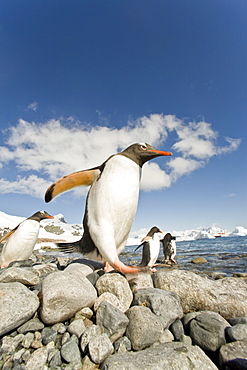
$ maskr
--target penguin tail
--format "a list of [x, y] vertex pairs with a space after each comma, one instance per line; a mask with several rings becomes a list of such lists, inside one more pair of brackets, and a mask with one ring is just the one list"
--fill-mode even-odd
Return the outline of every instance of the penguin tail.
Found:
[[81, 253], [81, 239], [75, 242], [63, 243], [56, 243], [57, 247], [58, 247], [59, 251], [66, 253], [77, 253], [75, 252]]

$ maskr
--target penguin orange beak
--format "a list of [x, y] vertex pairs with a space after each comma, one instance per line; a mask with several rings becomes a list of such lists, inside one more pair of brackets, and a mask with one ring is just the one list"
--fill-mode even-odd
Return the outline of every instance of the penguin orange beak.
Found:
[[53, 219], [54, 217], [50, 215], [47, 215], [46, 218], [48, 218]]
[[153, 150], [148, 150], [148, 152], [152, 152], [155, 153], [160, 156], [171, 156], [174, 155], [170, 152], [165, 151]]

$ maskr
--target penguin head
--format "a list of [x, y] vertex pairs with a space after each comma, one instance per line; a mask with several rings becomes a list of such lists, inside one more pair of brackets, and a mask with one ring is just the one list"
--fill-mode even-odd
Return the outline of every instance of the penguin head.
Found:
[[142, 168], [143, 164], [150, 160], [159, 156], [170, 156], [173, 154], [172, 153], [165, 151], [161, 151], [157, 149], [146, 143], [136, 143], [131, 145], [124, 150], [120, 153], [119, 154], [127, 157], [132, 160], [136, 163]]
[[33, 215], [28, 218], [31, 219], [35, 220], [39, 222], [44, 219], [53, 219], [54, 217], [50, 215], [45, 211], [39, 211], [33, 214]]
[[155, 227], [152, 227], [149, 231], [147, 235], [148, 236], [152, 237], [155, 233], [162, 233], [162, 232], [158, 227], [154, 226]]

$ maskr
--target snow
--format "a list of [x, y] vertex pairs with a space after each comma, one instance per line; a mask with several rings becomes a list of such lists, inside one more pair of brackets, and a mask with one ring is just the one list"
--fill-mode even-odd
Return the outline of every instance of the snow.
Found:
[[[39, 234], [39, 238], [46, 239], [51, 239], [45, 242], [43, 241], [37, 243], [35, 249], [40, 249], [43, 245], [48, 246], [55, 247], [55, 243], [50, 240], [63, 240], [69, 242], [79, 240], [83, 232], [83, 228], [81, 224], [68, 224], [62, 214], [54, 215], [54, 219], [50, 219], [42, 220]], [[201, 228], [183, 231], [169, 230], [166, 231], [161, 234], [160, 239], [169, 231], [175, 237], [177, 242], [182, 241], [188, 241], [202, 239], [212, 239], [218, 236], [224, 237], [231, 236], [231, 237], [238, 236], [247, 236], [247, 229], [241, 226], [236, 227], [233, 232], [214, 226], [207, 228]], [[25, 217], [13, 216], [0, 211], [0, 230], [6, 228], [12, 229], [25, 219]], [[127, 241], [127, 245], [138, 245], [141, 243], [141, 239], [146, 235], [149, 230], [144, 228], [137, 231], [131, 232]], [[44, 229], [47, 226], [51, 226], [57, 228], [59, 233], [50, 232]]]

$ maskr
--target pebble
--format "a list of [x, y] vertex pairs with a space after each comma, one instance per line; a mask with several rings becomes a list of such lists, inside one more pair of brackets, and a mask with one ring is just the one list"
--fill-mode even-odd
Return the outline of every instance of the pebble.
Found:
[[[6, 305], [4, 316], [0, 316], [4, 323], [11, 322], [4, 331], [0, 340], [0, 368], [4, 370], [82, 370], [94, 370], [100, 368], [104, 370], [127, 370], [126, 364], [131, 364], [131, 369], [148, 368], [180, 368], [204, 370], [218, 369], [208, 356], [201, 349], [211, 352], [217, 366], [225, 366], [230, 361], [238, 366], [240, 361], [247, 361], [247, 313], [246, 306], [247, 298], [245, 278], [222, 278], [218, 280], [209, 279], [190, 272], [177, 269], [160, 270], [152, 275], [143, 273], [124, 276], [118, 273], [90, 272], [90, 275], [97, 275], [93, 286], [88, 279], [83, 276], [82, 271], [89, 271], [88, 267], [84, 268], [77, 263], [56, 273], [56, 266], [51, 269], [44, 266], [38, 270], [40, 291], [43, 292], [46, 284], [46, 295], [53, 294], [52, 308], [50, 308], [51, 318], [43, 320], [43, 314], [39, 311], [40, 303], [33, 286], [15, 281], [0, 284], [0, 314], [4, 304], [10, 304], [11, 320], [7, 317], [8, 310]], [[84, 307], [68, 308], [75, 297], [70, 294], [82, 297], [81, 292], [84, 300], [90, 298]], [[24, 269], [32, 270], [32, 263], [28, 263], [28, 267], [24, 267], [21, 262], [8, 268], [17, 271]], [[80, 282], [76, 290], [69, 288], [72, 281]], [[43, 311], [47, 301], [43, 298], [41, 307]], [[54, 289], [54, 281], [58, 294], [48, 291]], [[67, 289], [62, 289], [65, 280], [67, 285]], [[70, 312], [64, 318], [63, 311]], [[30, 311], [30, 300], [33, 306]], [[53, 282], [50, 286], [47, 281]]]

